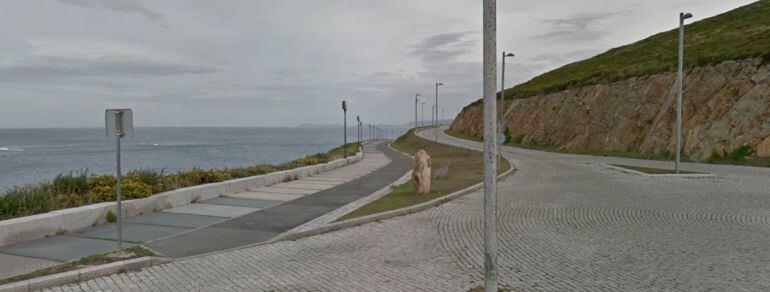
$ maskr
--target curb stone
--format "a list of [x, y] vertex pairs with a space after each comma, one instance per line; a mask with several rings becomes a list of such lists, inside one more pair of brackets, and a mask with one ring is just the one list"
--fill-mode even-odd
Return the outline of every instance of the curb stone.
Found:
[[171, 260], [166, 258], [152, 257], [143, 257], [126, 260], [70, 271], [45, 276], [27, 280], [11, 283], [0, 286], [0, 292], [24, 292], [37, 290], [89, 280], [95, 278], [126, 271], [144, 268], [171, 262]]
[[715, 174], [709, 173], [675, 174], [650, 174], [630, 169], [622, 167], [612, 165], [605, 163], [599, 163], [600, 166], [613, 170], [620, 171], [620, 172], [632, 174], [649, 177], [656, 177], [679, 178], [708, 178], [717, 177]]

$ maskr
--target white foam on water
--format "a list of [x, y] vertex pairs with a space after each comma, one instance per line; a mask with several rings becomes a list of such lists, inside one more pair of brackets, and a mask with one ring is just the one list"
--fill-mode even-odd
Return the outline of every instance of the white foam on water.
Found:
[[0, 147], [0, 151], [16, 152], [20, 152], [25, 150], [24, 149], [18, 148], [2, 147]]

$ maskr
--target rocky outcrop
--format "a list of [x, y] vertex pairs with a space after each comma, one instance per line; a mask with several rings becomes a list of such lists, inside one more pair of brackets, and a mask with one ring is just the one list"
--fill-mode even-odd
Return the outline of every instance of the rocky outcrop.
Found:
[[[523, 143], [549, 144], [568, 149], [650, 152], [674, 151], [675, 102], [677, 93], [674, 89], [675, 72], [628, 79], [606, 84], [593, 85], [569, 89], [553, 93], [503, 101], [499, 110], [503, 111], [505, 127], [510, 128], [513, 137]], [[764, 59], [749, 59], [740, 61], [729, 61], [711, 66], [693, 68], [687, 71], [684, 82], [683, 113], [683, 155], [691, 160], [702, 161], [714, 155], [724, 155], [743, 145], [749, 145], [758, 156], [770, 156], [770, 65]], [[451, 126], [452, 130], [473, 135], [480, 135], [483, 131], [483, 103], [477, 102], [463, 109]]]

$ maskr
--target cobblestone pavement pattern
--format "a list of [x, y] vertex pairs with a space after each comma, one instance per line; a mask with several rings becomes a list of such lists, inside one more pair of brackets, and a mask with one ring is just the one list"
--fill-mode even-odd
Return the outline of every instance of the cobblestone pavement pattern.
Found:
[[[648, 177], [624, 173], [602, 167], [599, 162], [664, 167], [669, 163], [616, 158], [556, 154], [505, 147], [505, 156], [512, 158], [519, 171], [500, 182], [498, 201], [500, 283], [517, 290], [604, 291], [652, 290], [715, 290], [719, 291], [770, 290], [770, 187], [770, 169], [684, 163], [684, 169], [714, 173], [718, 177], [697, 179]], [[58, 288], [53, 290], [170, 290], [413, 291], [418, 290], [463, 291], [480, 284], [482, 265], [482, 192], [476, 192], [427, 211], [299, 240], [253, 247], [184, 260], [135, 272], [119, 274]], [[441, 141], [478, 149], [479, 143], [440, 135]]]

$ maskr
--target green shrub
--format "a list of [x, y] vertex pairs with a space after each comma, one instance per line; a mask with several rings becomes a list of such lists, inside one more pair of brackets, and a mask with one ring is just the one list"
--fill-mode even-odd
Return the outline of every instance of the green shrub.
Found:
[[107, 222], [111, 222], [112, 223], [117, 221], [117, 215], [111, 210], [109, 210], [106, 215], [106, 218]]
[[[112, 175], [89, 175], [87, 170], [81, 170], [58, 174], [52, 181], [43, 183], [16, 187], [9, 190], [0, 198], [0, 220], [43, 213], [55, 210], [114, 200], [116, 199], [116, 178]], [[328, 162], [342, 157], [343, 149], [341, 145], [325, 153], [319, 153], [299, 158], [279, 165], [261, 164], [244, 167], [218, 169], [214, 168], [208, 169], [194, 168], [190, 170], [168, 174], [163, 170], [140, 169], [128, 172], [122, 179], [122, 199], [133, 199], [144, 198], [157, 193], [174, 189], [264, 174], [277, 171]], [[358, 143], [347, 144], [349, 155], [355, 155], [360, 147]]]
[[727, 159], [728, 159], [735, 162], [743, 162], [747, 159], [745, 158], [754, 154], [754, 150], [748, 145], [743, 145], [733, 150], [727, 157]]
[[503, 143], [506, 144], [510, 143], [512, 140], [512, 135], [511, 131], [509, 127], [506, 127], [504, 131], [504, 135], [505, 139]]
[[53, 188], [56, 193], [70, 194], [74, 194], [83, 193], [87, 191], [88, 187], [88, 174], [86, 169], [73, 174], [73, 171], [68, 172], [67, 174], [63, 173], [58, 174], [52, 181]]

